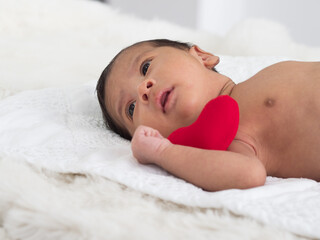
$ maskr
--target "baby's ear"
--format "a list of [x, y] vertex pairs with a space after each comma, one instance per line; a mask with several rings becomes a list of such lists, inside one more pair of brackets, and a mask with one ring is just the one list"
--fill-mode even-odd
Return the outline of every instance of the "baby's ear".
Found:
[[211, 69], [216, 66], [219, 62], [220, 61], [219, 57], [207, 52], [206, 52], [198, 47], [198, 46], [195, 45], [190, 48], [189, 53], [198, 59], [203, 65], [209, 69]]

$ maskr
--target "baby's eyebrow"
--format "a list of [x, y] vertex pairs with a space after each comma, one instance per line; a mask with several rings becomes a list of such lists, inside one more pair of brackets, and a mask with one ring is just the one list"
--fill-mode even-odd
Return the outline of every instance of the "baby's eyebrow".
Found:
[[150, 50], [148, 50], [141, 52], [134, 58], [132, 66], [132, 69], [135, 70], [135, 66], [138, 66], [138, 69], [140, 72], [139, 66], [140, 68], [139, 64], [147, 53], [153, 51], [149, 49]]
[[132, 63], [131, 70], [133, 72], [135, 72], [137, 68], [135, 67], [138, 66], [138, 71], [140, 71], [139, 67], [139, 63], [140, 63], [142, 59], [143, 53], [139, 53], [134, 59]]
[[119, 94], [119, 97], [121, 100], [117, 102], [119, 103], [117, 107], [117, 112], [119, 117], [121, 118], [122, 116], [122, 107], [123, 109], [125, 99], [123, 97], [124, 92], [122, 89]]

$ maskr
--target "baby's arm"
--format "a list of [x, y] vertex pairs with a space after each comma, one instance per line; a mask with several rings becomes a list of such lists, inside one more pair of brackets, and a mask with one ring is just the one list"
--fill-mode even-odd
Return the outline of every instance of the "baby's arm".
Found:
[[148, 127], [140, 126], [136, 130], [132, 140], [132, 148], [133, 154], [139, 162], [145, 164], [152, 163], [158, 165], [174, 175], [206, 190], [210, 191], [214, 191], [233, 188], [244, 189], [264, 185], [266, 178], [266, 170], [262, 163], [254, 156], [250, 156], [228, 151], [223, 151], [207, 150], [172, 144], [168, 139], [162, 137], [158, 131]]

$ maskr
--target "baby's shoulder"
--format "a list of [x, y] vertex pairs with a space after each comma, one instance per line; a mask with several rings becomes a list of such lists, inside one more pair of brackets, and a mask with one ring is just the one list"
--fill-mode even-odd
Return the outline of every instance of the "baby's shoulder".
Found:
[[311, 62], [301, 61], [287, 60], [289, 61], [284, 61], [273, 64], [269, 66], [262, 70], [263, 71], [278, 71], [276, 70], [284, 71], [288, 70], [293, 71], [302, 69], [306, 69], [316, 67], [320, 67], [320, 62]]

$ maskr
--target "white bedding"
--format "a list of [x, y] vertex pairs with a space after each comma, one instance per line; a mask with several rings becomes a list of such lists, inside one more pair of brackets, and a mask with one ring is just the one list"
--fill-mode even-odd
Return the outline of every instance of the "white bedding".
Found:
[[[205, 191], [171, 175], [155, 166], [145, 166], [138, 164], [132, 156], [129, 142], [120, 138], [104, 128], [94, 89], [96, 80], [80, 86], [64, 88], [50, 88], [41, 90], [27, 91], [5, 99], [0, 102], [0, 156], [9, 156], [19, 159], [23, 159], [33, 165], [60, 172], [66, 172], [90, 174], [97, 174], [126, 185], [139, 191], [170, 201], [189, 206], [223, 208], [244, 216], [248, 216], [266, 224], [282, 228], [300, 235], [320, 239], [320, 183], [306, 179], [280, 179], [268, 177], [267, 182], [265, 186], [248, 190], [230, 190], [211, 193]], [[250, 72], [241, 73], [240, 68], [250, 68], [254, 72], [259, 70], [263, 67], [281, 59], [279, 58], [247, 58], [222, 57], [221, 64], [219, 70], [223, 72], [229, 71], [229, 75], [237, 75], [236, 80], [245, 79]]]
[[[13, 239], [105, 239], [105, 235], [113, 239], [148, 239], [150, 235], [157, 239], [232, 239], [236, 237], [250, 239], [282, 239], [320, 238], [320, 232], [317, 228], [320, 224], [320, 183], [305, 179], [278, 179], [268, 177], [266, 186], [248, 190], [232, 190], [209, 193], [179, 179], [154, 166], [139, 165], [131, 155], [129, 142], [121, 139], [104, 128], [94, 91], [96, 80], [108, 61], [122, 48], [136, 41], [153, 38], [169, 38], [177, 40], [194, 42], [204, 49], [218, 55], [223, 54], [218, 70], [238, 82], [243, 81], [262, 68], [284, 59], [319, 60], [320, 48], [312, 48], [294, 43], [283, 26], [264, 20], [249, 20], [240, 24], [225, 37], [221, 37], [176, 26], [159, 20], [145, 21], [129, 16], [121, 15], [117, 11], [95, 1], [79, 0], [0, 0], [0, 204], [0, 240], [9, 235]], [[64, 173], [82, 173], [90, 177], [82, 179], [65, 175], [48, 174], [47, 170]], [[123, 188], [121, 184], [156, 197], [148, 198], [144, 195], [134, 195]], [[224, 214], [214, 214], [213, 209], [226, 209], [242, 217]], [[110, 185], [107, 180], [91, 181], [96, 176], [104, 176], [120, 184]], [[173, 205], [166, 201], [161, 204], [152, 202], [157, 197], [184, 205]], [[146, 222], [139, 220], [139, 216], [146, 217]], [[191, 210], [185, 206], [202, 207]], [[124, 234], [125, 229], [132, 231]]]

